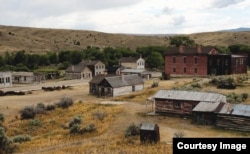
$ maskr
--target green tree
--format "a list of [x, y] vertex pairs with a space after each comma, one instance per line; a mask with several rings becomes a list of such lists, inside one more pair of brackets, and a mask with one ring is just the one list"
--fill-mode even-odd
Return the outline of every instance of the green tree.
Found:
[[181, 45], [188, 46], [194, 46], [195, 45], [195, 41], [191, 39], [187, 36], [172, 36], [174, 37], [170, 37], [170, 45], [173, 45], [177, 47]]
[[27, 57], [25, 53], [25, 51], [20, 51], [16, 53], [14, 59], [14, 65], [20, 64], [27, 65]]
[[164, 60], [162, 55], [158, 52], [153, 52], [147, 59], [146, 61], [149, 66], [149, 67], [154, 68], [162, 68], [164, 63]]

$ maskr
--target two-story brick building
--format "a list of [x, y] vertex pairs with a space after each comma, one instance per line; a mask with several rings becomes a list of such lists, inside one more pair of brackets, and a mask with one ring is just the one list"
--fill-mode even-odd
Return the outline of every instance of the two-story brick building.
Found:
[[167, 49], [165, 56], [165, 69], [163, 74], [165, 78], [171, 76], [197, 76], [218, 75], [239, 74], [243, 74], [247, 73], [247, 56], [245, 55], [220, 54], [216, 48], [208, 46], [206, 47], [197, 46], [195, 47], [189, 47], [182, 46], [178, 47], [171, 47]]

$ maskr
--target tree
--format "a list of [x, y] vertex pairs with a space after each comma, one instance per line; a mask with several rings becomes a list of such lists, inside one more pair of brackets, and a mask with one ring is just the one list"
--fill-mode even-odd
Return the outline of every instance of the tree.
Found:
[[170, 37], [170, 45], [175, 45], [173, 46], [179, 47], [180, 45], [189, 46], [193, 46], [195, 45], [195, 41], [191, 39], [187, 36], [172, 36], [174, 37]]
[[164, 64], [164, 60], [162, 55], [158, 52], [153, 52], [146, 60], [146, 61], [149, 66], [149, 67], [154, 68], [162, 68], [163, 64]]

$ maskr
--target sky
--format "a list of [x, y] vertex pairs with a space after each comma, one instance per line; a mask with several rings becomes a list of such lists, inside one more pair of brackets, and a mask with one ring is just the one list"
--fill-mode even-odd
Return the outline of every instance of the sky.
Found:
[[1, 3], [0, 8], [0, 25], [45, 28], [65, 29], [88, 30], [110, 33], [148, 34], [187, 34], [203, 32], [207, 32], [244, 27], [250, 27], [250, 0], [152, 0], [154, 1], [148, 0], [0, 0]]

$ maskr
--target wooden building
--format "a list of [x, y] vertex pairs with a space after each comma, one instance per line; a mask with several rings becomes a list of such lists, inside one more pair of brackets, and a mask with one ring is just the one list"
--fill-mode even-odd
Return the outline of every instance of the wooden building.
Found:
[[149, 80], [152, 76], [151, 72], [148, 71], [144, 69], [122, 69], [120, 72], [121, 76], [122, 75], [137, 74], [142, 78], [146, 80]]
[[93, 61], [86, 60], [82, 60], [79, 64], [76, 65], [72, 65], [68, 67], [65, 71], [65, 78], [68, 79], [90, 79], [95, 76], [99, 74], [105, 74], [106, 70], [105, 69], [105, 64], [100, 61], [97, 60]]
[[12, 80], [13, 84], [25, 84], [40, 83], [45, 81], [45, 75], [41, 73], [25, 72], [13, 72], [12, 75]]
[[12, 85], [12, 73], [10, 72], [0, 72], [0, 88], [11, 87]]
[[220, 54], [216, 48], [208, 46], [204, 47], [199, 46], [191, 47], [180, 46], [178, 47], [171, 47], [167, 49], [165, 56], [165, 68], [163, 74], [164, 78], [169, 78], [169, 76], [200, 76], [217, 75], [240, 74], [247, 74], [247, 56], [245, 55]]
[[119, 76], [119, 75], [112, 76], [108, 75], [102, 76], [99, 75], [93, 78], [89, 83], [89, 92], [90, 94], [94, 94], [101, 97], [106, 97], [111, 96], [111, 97], [123, 95], [128, 94], [132, 92], [139, 91], [144, 89], [144, 83], [143, 79], [136, 74], [131, 74], [133, 75], [123, 75]]
[[65, 71], [65, 78], [68, 79], [91, 79], [92, 77], [92, 71], [85, 65], [80, 64], [76, 65], [72, 65], [68, 67]]
[[186, 91], [182, 90], [159, 90], [157, 93], [150, 98], [149, 99], [153, 101], [153, 113], [156, 114], [163, 114], [181, 116], [190, 116], [192, 115], [192, 111], [196, 106], [198, 104], [201, 102], [226, 102], [226, 96], [217, 93], [207, 92]]
[[141, 143], [156, 143], [160, 141], [160, 137], [159, 126], [157, 124], [153, 123], [141, 123], [140, 128], [140, 139]]
[[250, 132], [250, 105], [240, 104], [225, 104], [221, 110], [217, 113], [216, 120], [216, 127], [218, 127], [231, 130], [246, 131]]
[[122, 57], [119, 61], [120, 66], [121, 66], [128, 69], [145, 69], [145, 61], [140, 55], [140, 58], [132, 57]]
[[215, 125], [216, 119], [216, 115], [221, 109], [224, 105], [226, 103], [220, 102], [200, 102], [200, 103], [196, 105], [196, 106], [192, 111], [192, 122], [193, 124], [208, 125]]

